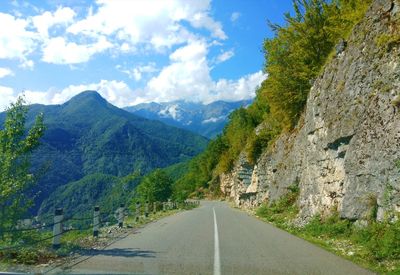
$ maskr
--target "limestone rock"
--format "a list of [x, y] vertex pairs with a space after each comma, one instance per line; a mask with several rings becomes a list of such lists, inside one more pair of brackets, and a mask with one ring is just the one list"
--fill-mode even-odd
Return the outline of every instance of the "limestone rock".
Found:
[[265, 201], [272, 202], [286, 193], [289, 186], [295, 183], [299, 184], [300, 190], [299, 205], [301, 219], [305, 220], [318, 213], [323, 215], [337, 209], [341, 216], [352, 220], [363, 219], [368, 215], [374, 205], [378, 206], [378, 219], [383, 219], [387, 213], [400, 212], [400, 105], [392, 103], [400, 96], [400, 44], [386, 48], [378, 46], [377, 39], [384, 34], [390, 35], [393, 30], [388, 26], [400, 19], [400, 1], [375, 0], [364, 20], [356, 26], [348, 39], [345, 51], [333, 58], [311, 88], [306, 107], [303, 121], [290, 133], [283, 134], [268, 151], [262, 154], [255, 166], [250, 165], [244, 154], [241, 154], [232, 173], [221, 175], [221, 190], [239, 206], [249, 208], [254, 207]]

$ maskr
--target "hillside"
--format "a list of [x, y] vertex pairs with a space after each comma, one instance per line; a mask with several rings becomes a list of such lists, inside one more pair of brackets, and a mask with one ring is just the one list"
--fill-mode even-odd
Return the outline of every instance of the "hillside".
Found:
[[126, 107], [124, 109], [139, 116], [149, 119], [161, 121], [169, 125], [174, 126], [194, 132], [208, 138], [212, 138], [221, 133], [223, 128], [228, 121], [229, 114], [237, 108], [248, 106], [251, 102], [251, 100], [244, 100], [233, 102], [217, 101], [207, 104], [179, 101], [160, 103], [147, 103], [139, 104], [134, 106]]
[[232, 114], [223, 135], [212, 141], [204, 152], [191, 162], [187, 173], [175, 182], [176, 195], [212, 192], [215, 196], [225, 196], [232, 199], [236, 205], [247, 208], [255, 208], [263, 204], [272, 205], [293, 190], [299, 190], [295, 203], [299, 211], [296, 216], [297, 222], [305, 223], [315, 216], [338, 213], [340, 217], [352, 220], [365, 220], [372, 215], [374, 220], [382, 221], [396, 216], [399, 210], [400, 148], [399, 89], [400, 85], [398, 72], [399, 56], [399, 1], [341, 1], [337, 4], [320, 5], [318, 1], [305, 4], [294, 3], [297, 16], [286, 15], [287, 26], [271, 26], [276, 32], [276, 37], [265, 40], [264, 49], [266, 59], [265, 70], [269, 75], [258, 90], [256, 100], [246, 109], [239, 109]]
[[113, 213], [118, 208], [121, 203], [126, 203], [132, 194], [131, 193], [137, 185], [139, 177], [129, 180], [126, 178], [120, 178], [115, 176], [98, 173], [94, 173], [84, 177], [81, 179], [64, 185], [59, 187], [46, 198], [41, 205], [39, 212], [42, 215], [50, 215], [54, 209], [54, 206], [63, 208], [66, 213], [72, 214], [77, 213], [81, 216], [86, 215], [90, 215], [94, 206], [100, 205], [103, 213]]
[[[268, 149], [262, 153], [255, 163], [251, 162], [243, 151], [231, 171], [220, 175], [222, 192], [243, 207], [255, 207], [266, 201], [272, 203], [285, 195], [294, 183], [299, 189], [298, 205], [299, 209], [298, 217], [299, 221], [307, 221], [315, 215], [325, 216], [337, 211], [340, 217], [352, 220], [365, 220], [371, 217], [379, 221], [393, 218], [399, 210], [400, 194], [400, 114], [399, 42], [398, 37], [399, 29], [390, 27], [400, 20], [400, 2], [382, 1], [374, 1], [363, 20], [357, 24], [348, 38], [346, 47], [341, 49], [337, 47], [335, 54], [312, 85], [306, 104], [303, 117], [292, 131], [281, 134]], [[258, 126], [258, 132], [268, 126], [264, 123]]]
[[[99, 173], [117, 176], [124, 176], [135, 171], [146, 173], [157, 167], [165, 167], [188, 159], [199, 153], [208, 142], [205, 138], [187, 131], [166, 125], [160, 122], [147, 120], [111, 105], [96, 92], [92, 91], [86, 91], [74, 97], [64, 104], [51, 106], [39, 105], [30, 106], [27, 122], [28, 126], [32, 123], [35, 116], [40, 112], [44, 112], [44, 122], [47, 128], [42, 139], [42, 145], [34, 153], [32, 157], [33, 170], [43, 171], [36, 188], [40, 193], [36, 200], [36, 210], [41, 202], [58, 187], [95, 173]], [[5, 119], [2, 113], [1, 120]]]

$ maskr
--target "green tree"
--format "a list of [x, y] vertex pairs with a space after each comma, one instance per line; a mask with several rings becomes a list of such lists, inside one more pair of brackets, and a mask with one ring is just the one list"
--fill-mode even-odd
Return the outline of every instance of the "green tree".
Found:
[[143, 178], [143, 179], [138, 186], [136, 190], [137, 197], [142, 201], [147, 201], [151, 202], [160, 201], [167, 201], [170, 197], [172, 193], [172, 185], [173, 181], [162, 169], [157, 169], [151, 173]]
[[28, 109], [24, 104], [24, 100], [21, 96], [16, 102], [12, 104], [6, 111], [7, 113], [3, 129], [0, 132], [0, 223], [0, 227], [8, 227], [15, 223], [15, 221], [23, 215], [32, 204], [32, 199], [26, 195], [26, 191], [34, 185], [36, 180], [30, 169], [30, 156], [33, 150], [38, 147], [40, 139], [44, 132], [43, 116], [39, 115], [29, 131], [25, 130], [26, 117]]
[[274, 38], [265, 40], [264, 44], [265, 60], [265, 70], [269, 77], [264, 86], [263, 96], [265, 96], [271, 108], [271, 113], [280, 121], [284, 128], [292, 128], [297, 122], [304, 107], [311, 84], [310, 81], [318, 75], [320, 67], [324, 64], [326, 58], [336, 42], [330, 39], [326, 27], [328, 23], [327, 14], [325, 9], [326, 5], [326, 1], [320, 0], [297, 0], [293, 1], [295, 13], [294, 17], [286, 13], [285, 18], [288, 25], [284, 27], [271, 24], [271, 28], [275, 31], [276, 35]]
[[213, 176], [215, 167], [217, 166], [223, 153], [229, 149], [226, 139], [221, 134], [209, 142], [207, 149], [189, 162], [187, 170], [183, 175], [174, 182], [173, 187], [173, 198], [176, 200], [181, 201], [192, 195], [194, 195], [198, 197], [204, 195], [199, 192], [195, 195], [194, 192], [209, 188], [209, 183]]
[[304, 108], [310, 88], [314, 79], [319, 75], [331, 52], [341, 38], [345, 38], [353, 27], [363, 16], [371, 1], [367, 0], [336, 0], [332, 1], [324, 0], [293, 0], [295, 15], [286, 14], [285, 18], [288, 26], [282, 27], [278, 25], [270, 24], [271, 28], [275, 31], [275, 37], [264, 41], [265, 64], [264, 71], [269, 75], [263, 84], [262, 96], [266, 98], [271, 110], [271, 114], [281, 125], [282, 129], [290, 129], [295, 126]]

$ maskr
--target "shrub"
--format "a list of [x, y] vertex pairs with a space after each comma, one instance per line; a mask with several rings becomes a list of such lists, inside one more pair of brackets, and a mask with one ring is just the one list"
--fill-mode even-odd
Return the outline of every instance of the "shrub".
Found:
[[295, 218], [299, 211], [297, 204], [297, 200], [299, 195], [299, 188], [297, 184], [288, 187], [288, 192], [278, 200], [274, 202], [269, 205], [265, 204], [261, 206], [256, 210], [256, 214], [260, 217], [264, 218], [269, 221], [272, 222], [281, 227], [287, 227], [290, 221]]
[[351, 232], [351, 222], [345, 219], [341, 219], [338, 214], [339, 213], [335, 213], [324, 219], [320, 215], [316, 215], [303, 229], [305, 233], [314, 237], [319, 237], [322, 235], [332, 238], [332, 237], [345, 236], [350, 236]]
[[387, 223], [373, 222], [368, 226], [364, 228], [358, 229], [353, 232], [353, 240], [362, 244], [366, 246], [370, 252], [372, 257], [376, 260], [391, 259], [400, 259], [400, 220], [398, 220], [394, 223]]
[[400, 42], [400, 34], [381, 34], [376, 40], [376, 42], [377, 46], [385, 49], [392, 46], [392, 45], [399, 44]]

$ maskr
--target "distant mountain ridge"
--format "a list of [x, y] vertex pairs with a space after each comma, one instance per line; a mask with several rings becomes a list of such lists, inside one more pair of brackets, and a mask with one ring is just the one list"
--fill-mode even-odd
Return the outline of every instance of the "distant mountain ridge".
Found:
[[196, 103], [184, 101], [177, 101], [161, 103], [154, 103], [156, 102], [138, 104], [134, 106], [126, 107], [123, 109], [132, 113], [143, 117], [149, 119], [162, 121], [164, 123], [194, 132], [209, 138], [213, 138], [220, 133], [227, 122], [229, 114], [235, 109], [248, 106], [253, 100], [243, 100], [234, 102], [216, 101], [209, 104]]
[[[44, 165], [46, 169], [36, 188], [40, 193], [36, 200], [38, 208], [43, 200], [47, 198], [56, 188], [81, 179], [86, 176], [98, 173], [120, 177], [125, 176], [135, 171], [146, 173], [158, 167], [165, 167], [189, 159], [202, 151], [208, 142], [206, 138], [188, 131], [167, 125], [161, 122], [149, 120], [138, 116], [116, 107], [109, 103], [95, 91], [85, 91], [61, 105], [30, 105], [27, 120], [27, 126], [32, 124], [36, 115], [43, 112], [46, 130], [39, 147], [32, 155], [33, 170], [41, 169]], [[0, 125], [4, 125], [5, 113], [0, 113]]]

